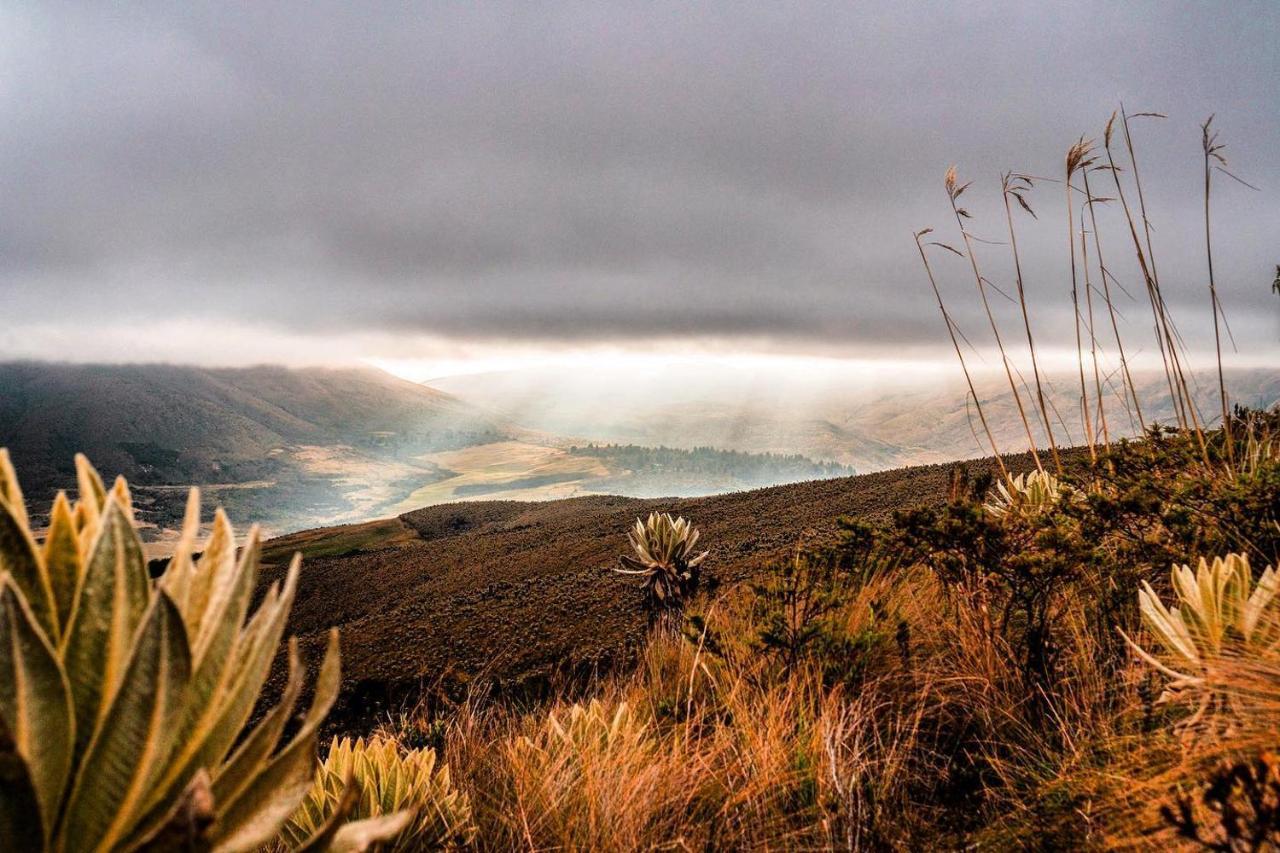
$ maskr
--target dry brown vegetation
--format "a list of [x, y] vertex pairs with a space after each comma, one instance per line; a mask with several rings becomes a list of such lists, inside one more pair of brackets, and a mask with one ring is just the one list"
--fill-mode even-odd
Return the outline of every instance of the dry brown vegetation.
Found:
[[[1151, 438], [1151, 444], [1117, 445], [1108, 461], [1118, 472], [1087, 497], [993, 515], [976, 502], [981, 486], [958, 478], [951, 501], [874, 526], [846, 521], [830, 546], [799, 551], [746, 582], [696, 600], [682, 629], [658, 628], [631, 665], [534, 701], [513, 701], [475, 686], [455, 703], [438, 696], [385, 726], [407, 746], [438, 745], [474, 808], [480, 846], [489, 849], [956, 849], [1170, 847], [1227, 835], [1218, 795], [1234, 802], [1237, 823], [1257, 828], [1241, 778], [1273, 772], [1280, 658], [1236, 656], [1219, 667], [1237, 698], [1231, 714], [1186, 730], [1187, 705], [1159, 698], [1166, 678], [1131, 653], [1116, 628], [1149, 643], [1137, 610], [1137, 579], [1148, 579], [1167, 595], [1166, 561], [1194, 541], [1207, 550], [1253, 550], [1274, 564], [1280, 545], [1280, 461], [1274, 453], [1248, 474], [1207, 479], [1195, 471], [1199, 443], [1186, 434]], [[1207, 437], [1215, 461], [1226, 459], [1217, 430]], [[1094, 477], [1088, 468], [1066, 476], [1081, 489]], [[1191, 517], [1162, 508], [1178, 503]]]
[[[648, 624], [641, 591], [633, 580], [611, 571], [628, 550], [627, 528], [652, 511], [671, 512], [695, 520], [711, 553], [703, 568], [703, 587], [715, 591], [755, 577], [802, 542], [832, 542], [841, 515], [887, 521], [895, 510], [940, 505], [948, 497], [954, 465], [934, 465], [703, 498], [648, 500], [594, 496], [546, 503], [479, 502], [428, 507], [393, 520], [293, 534], [264, 544], [264, 584], [282, 574], [293, 551], [302, 552], [305, 566], [288, 630], [309, 651], [318, 653], [330, 627], [342, 630], [346, 684], [335, 715], [349, 720], [353, 731], [440, 683], [497, 682], [503, 689], [538, 692], [568, 674], [583, 675], [636, 661], [645, 644]], [[967, 463], [975, 477], [996, 470], [988, 459]], [[1029, 456], [1008, 457], [1011, 465], [1027, 468]]]
[[[437, 745], [474, 807], [478, 845], [488, 849], [1206, 849], [1259, 850], [1280, 843], [1280, 762], [1276, 762], [1280, 650], [1228, 629], [1192, 634], [1197, 674], [1188, 681], [1143, 648], [1180, 634], [1143, 629], [1169, 591], [1168, 565], [1201, 557], [1247, 554], [1259, 570], [1280, 560], [1280, 414], [1232, 411], [1225, 384], [1219, 385], [1222, 423], [1210, 429], [1187, 384], [1187, 354], [1161, 291], [1128, 116], [1119, 112], [1106, 126], [1101, 149], [1082, 137], [1067, 153], [1065, 173], [1083, 450], [1061, 452], [1034, 358], [1034, 329], [1015, 244], [1018, 301], [1036, 393], [1022, 377], [990, 304], [961, 197], [968, 188], [950, 171], [944, 184], [964, 250], [914, 235], [962, 369], [965, 339], [942, 298], [927, 249], [937, 245], [963, 258], [972, 273], [1031, 453], [1021, 461], [1003, 459], [977, 393], [972, 401], [995, 460], [978, 472], [907, 472], [663, 506], [692, 518], [713, 548], [706, 569], [724, 583], [690, 602], [684, 620], [660, 620], [634, 652], [587, 676], [522, 699], [480, 682], [435, 692], [384, 727], [407, 746]], [[634, 635], [641, 616], [636, 588], [607, 586], [597, 555], [621, 550], [617, 535], [645, 503], [563, 503], [558, 509], [595, 529], [594, 536], [528, 507], [490, 505], [471, 518], [444, 507], [403, 518], [443, 557], [484, 530], [506, 572], [554, 546], [575, 570], [550, 578], [546, 563], [529, 567], [514, 594], [536, 626], [485, 602], [483, 618], [508, 620], [517, 642], [562, 652], [586, 637], [549, 639], [555, 623], [589, 624], [596, 637]], [[1130, 374], [1096, 217], [1091, 172], [1114, 182], [1142, 279], [1178, 424], [1165, 430], [1146, 421]], [[1017, 239], [1009, 199], [1031, 214], [1026, 196], [1039, 180], [1009, 173], [1002, 185], [1011, 244]], [[1106, 396], [1117, 398], [1145, 439], [1129, 443], [1106, 420]], [[1204, 589], [1179, 618], [1235, 619]], [[1270, 575], [1254, 617], [1280, 627]], [[841, 490], [876, 482], [885, 493], [842, 497]], [[546, 600], [552, 589], [578, 603], [606, 597], [588, 609]], [[1205, 125], [1206, 176], [1218, 144]], [[835, 524], [811, 516], [842, 512], [864, 517]], [[1221, 312], [1217, 285], [1209, 279], [1216, 328]], [[1116, 131], [1122, 135], [1128, 163], [1116, 163]], [[823, 489], [817, 509], [796, 506]], [[1140, 583], [1152, 598], [1139, 608]]]

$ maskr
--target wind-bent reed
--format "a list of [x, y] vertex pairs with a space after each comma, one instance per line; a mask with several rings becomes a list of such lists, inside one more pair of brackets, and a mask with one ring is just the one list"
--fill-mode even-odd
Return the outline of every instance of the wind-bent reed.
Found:
[[[984, 413], [956, 335], [955, 325], [946, 307], [930, 265], [921, 238], [932, 232], [930, 227], [912, 234], [933, 291], [964, 374], [970, 393], [974, 400], [981, 423], [986, 434], [994, 457], [1004, 479], [1009, 481], [1010, 477]], [[957, 254], [955, 249], [940, 243], [933, 243]]]
[[989, 284], [980, 273], [973, 248], [971, 236], [964, 224], [964, 219], [970, 218], [970, 214], [964, 209], [958, 206], [957, 201], [971, 183], [971, 181], [959, 186], [954, 165], [946, 174], [944, 183], [957, 225], [964, 241], [965, 248], [985, 312], [995, 339], [1013, 398], [1026, 434], [1030, 451], [1037, 469], [1043, 471], [1043, 467], [1033, 435], [999, 330], [986, 294], [986, 285]]
[[[1124, 194], [1123, 185], [1109, 145], [1107, 151], [1111, 171], [1130, 231], [1135, 253], [1144, 277], [1155, 320], [1157, 340], [1162, 344], [1162, 357], [1167, 355], [1166, 368], [1180, 428], [1194, 432], [1205, 465], [1210, 464], [1206, 440], [1178, 353], [1179, 335], [1165, 303], [1159, 281], [1150, 233], [1150, 225], [1129, 124], [1129, 117], [1122, 105], [1120, 112], [1131, 167], [1133, 171], [1144, 228], [1146, 250], [1139, 238], [1130, 207]], [[1164, 117], [1162, 113], [1142, 112], [1131, 117]], [[1103, 140], [1109, 144], [1109, 136]]]
[[[1136, 414], [1137, 425], [1140, 431], [1145, 432], [1146, 427], [1136, 389], [1131, 376], [1109, 284], [1110, 273], [1103, 259], [1100, 236], [1096, 214], [1096, 205], [1111, 199], [1095, 198], [1092, 194], [1088, 179], [1088, 171], [1082, 174], [1084, 190], [1089, 213], [1096, 259], [1103, 287], [1103, 295], [1108, 311], [1122, 371], [1122, 379], [1129, 392], [1133, 407], [1131, 418]], [[1107, 166], [1095, 167], [1106, 170]]]
[[1104, 447], [1109, 453], [1110, 447], [1109, 431], [1104, 406], [1105, 400], [1102, 387], [1102, 380], [1098, 356], [1098, 344], [1095, 328], [1095, 318], [1092, 297], [1094, 289], [1090, 276], [1086, 236], [1087, 232], [1084, 226], [1084, 211], [1082, 206], [1080, 233], [1080, 242], [1087, 315], [1087, 325], [1090, 341], [1090, 351], [1095, 389], [1096, 417], [1095, 430], [1100, 426]]
[[[1186, 430], [1189, 426], [1182, 385], [1176, 375], [1178, 367], [1176, 353], [1170, 354], [1165, 347], [1172, 347], [1158, 282], [1158, 274], [1138, 165], [1128, 122], [1129, 118], [1122, 104], [1119, 112], [1131, 169], [1133, 173], [1146, 244], [1145, 253], [1137, 232], [1120, 177], [1120, 169], [1117, 165], [1111, 148], [1116, 112], [1112, 113], [1104, 133], [1104, 145], [1111, 174], [1127, 221], [1153, 313], [1154, 331], [1161, 354], [1175, 415], [1181, 428]], [[1164, 117], [1158, 113], [1140, 113], [1139, 116]]]
[[1068, 242], [1070, 257], [1071, 285], [1080, 387], [1080, 412], [1091, 461], [1097, 463], [1096, 442], [1089, 412], [1088, 390], [1085, 377], [1083, 345], [1080, 327], [1081, 323], [1075, 245], [1075, 233], [1071, 179], [1078, 169], [1088, 167], [1092, 162], [1087, 156], [1091, 147], [1082, 136], [1066, 153], [1065, 186], [1067, 210]]
[[1222, 313], [1221, 303], [1218, 298], [1214, 273], [1211, 235], [1210, 208], [1212, 162], [1216, 161], [1223, 167], [1227, 163], [1221, 152], [1225, 145], [1218, 142], [1218, 134], [1211, 129], [1213, 118], [1212, 114], [1202, 125], [1202, 142], [1204, 161], [1204, 213], [1206, 254], [1214, 331], [1215, 349], [1222, 421], [1229, 469], [1233, 469], [1231, 423], [1228, 398], [1224, 378], [1219, 318]]
[[1038, 218], [1022, 193], [1034, 187], [1031, 176], [1006, 172], [1002, 177], [1002, 196], [1005, 208], [1011, 249], [1015, 267], [1015, 277], [1019, 303], [1026, 333], [1036, 390], [1037, 402], [1057, 474], [1061, 477], [1063, 470], [1057, 446], [1051, 425], [1038, 363], [1025, 295], [1020, 259], [1009, 200], [1011, 196], [1016, 199], [1022, 208], [1033, 217]]

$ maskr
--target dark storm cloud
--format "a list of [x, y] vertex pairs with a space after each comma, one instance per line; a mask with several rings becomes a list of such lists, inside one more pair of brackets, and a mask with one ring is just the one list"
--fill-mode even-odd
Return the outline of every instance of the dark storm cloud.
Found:
[[[1081, 132], [1096, 134], [1117, 102], [1166, 111], [1170, 119], [1141, 125], [1142, 153], [1171, 299], [1187, 311], [1203, 307], [1197, 122], [1216, 109], [1234, 166], [1265, 192], [1219, 185], [1216, 258], [1239, 335], [1247, 340], [1275, 340], [1275, 297], [1266, 293], [1271, 266], [1280, 260], [1280, 50], [1280, 4], [1258, 3], [662, 4], [8, 4], [0, 64], [0, 288], [7, 336], [23, 321], [48, 318], [54, 292], [60, 323], [138, 322], [173, 315], [263, 321], [307, 334], [394, 331], [555, 339], [705, 333], [889, 342], [935, 341], [941, 332], [908, 234], [928, 224], [954, 242], [940, 176], [952, 161], [979, 183], [970, 191], [979, 234], [1003, 237], [994, 176], [1006, 167], [1057, 174], [1065, 147]], [[1068, 325], [1060, 187], [1046, 184], [1031, 197], [1044, 216], [1021, 221], [1031, 289], [1047, 327]], [[963, 323], [978, 331], [964, 267], [940, 255], [939, 271]], [[1005, 247], [979, 246], [994, 281], [1009, 283]], [[1115, 265], [1129, 264], [1114, 211], [1102, 212]]]

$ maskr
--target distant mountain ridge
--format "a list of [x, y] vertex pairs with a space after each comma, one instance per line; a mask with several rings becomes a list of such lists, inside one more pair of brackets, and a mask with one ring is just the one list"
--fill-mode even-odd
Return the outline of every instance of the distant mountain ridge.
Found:
[[[85, 452], [106, 476], [125, 474], [134, 489], [140, 520], [153, 528], [147, 535], [162, 545], [180, 519], [187, 485], [198, 484], [237, 521], [259, 521], [273, 533], [396, 515], [422, 507], [465, 500], [542, 500], [604, 493], [646, 498], [706, 495], [849, 473], [841, 465], [865, 471], [972, 457], [985, 451], [964, 394], [943, 381], [930, 388], [833, 388], [796, 398], [786, 382], [730, 385], [706, 390], [665, 381], [571, 397], [521, 374], [496, 387], [482, 376], [451, 384], [464, 398], [371, 369], [210, 368], [153, 364], [114, 365], [16, 362], [0, 364], [0, 446], [9, 447], [37, 519], [58, 489], [75, 489], [74, 453]], [[1021, 452], [1027, 444], [1008, 389], [990, 380], [978, 383], [978, 394], [1002, 452]], [[1234, 399], [1244, 405], [1269, 406], [1280, 400], [1280, 370], [1229, 372]], [[1143, 376], [1137, 381], [1146, 419], [1172, 420], [1170, 404], [1160, 376]], [[1053, 391], [1064, 423], [1054, 429], [1061, 445], [1080, 441], [1070, 382], [1062, 380]], [[1114, 436], [1133, 431], [1117, 394], [1107, 405]], [[1204, 413], [1215, 411], [1213, 377], [1203, 376], [1197, 398]]]
[[[195, 484], [240, 484], [261, 481], [285, 504], [307, 493], [306, 508], [332, 518], [335, 506], [321, 507], [315, 504], [319, 488], [336, 480], [336, 460], [379, 468], [377, 476], [411, 478], [413, 456], [495, 440], [505, 435], [505, 426], [495, 417], [448, 394], [405, 381], [373, 369], [292, 369], [270, 366], [231, 369], [151, 364], [116, 365], [15, 362], [0, 364], [0, 446], [9, 447], [31, 500], [41, 505], [54, 489], [74, 487], [73, 454], [84, 451], [104, 473], [123, 473], [135, 487]], [[291, 510], [255, 500], [273, 518], [284, 518]], [[416, 471], [418, 481], [430, 472]]]
[[573, 447], [570, 440], [523, 429], [507, 419], [442, 391], [403, 380], [374, 369], [209, 368], [158, 364], [117, 365], [16, 362], [0, 364], [0, 445], [10, 449], [36, 519], [41, 518], [57, 489], [75, 490], [74, 454], [84, 452], [106, 477], [127, 476], [145, 535], [161, 554], [181, 518], [187, 486], [201, 485], [208, 505], [223, 505], [236, 521], [258, 521], [273, 533], [387, 516], [429, 505], [479, 499], [546, 499], [608, 492], [640, 497], [707, 494], [852, 473], [849, 469], [794, 456], [767, 457], [703, 448], [698, 454], [658, 447]]

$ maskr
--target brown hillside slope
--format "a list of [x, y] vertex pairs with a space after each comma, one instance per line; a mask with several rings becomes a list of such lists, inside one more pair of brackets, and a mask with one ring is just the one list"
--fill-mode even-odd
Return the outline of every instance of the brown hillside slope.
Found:
[[[542, 503], [488, 502], [440, 505], [411, 512], [394, 519], [295, 534], [266, 543], [264, 583], [277, 579], [294, 550], [304, 551], [302, 580], [288, 630], [314, 651], [330, 626], [341, 628], [346, 712], [361, 717], [444, 677], [482, 677], [504, 686], [535, 684], [556, 671], [588, 672], [626, 658], [644, 637], [646, 621], [636, 580], [610, 571], [627, 547], [625, 531], [634, 518], [655, 509], [687, 515], [699, 526], [711, 555], [704, 567], [709, 581], [727, 583], [745, 578], [772, 559], [786, 555], [802, 537], [830, 537], [840, 516], [884, 517], [895, 509], [940, 502], [946, 496], [952, 465], [934, 465], [701, 498], [644, 500], [614, 497], [589, 497]], [[972, 474], [989, 469], [987, 460], [968, 463]], [[1030, 469], [1028, 459], [1014, 458], [1011, 471]]]

